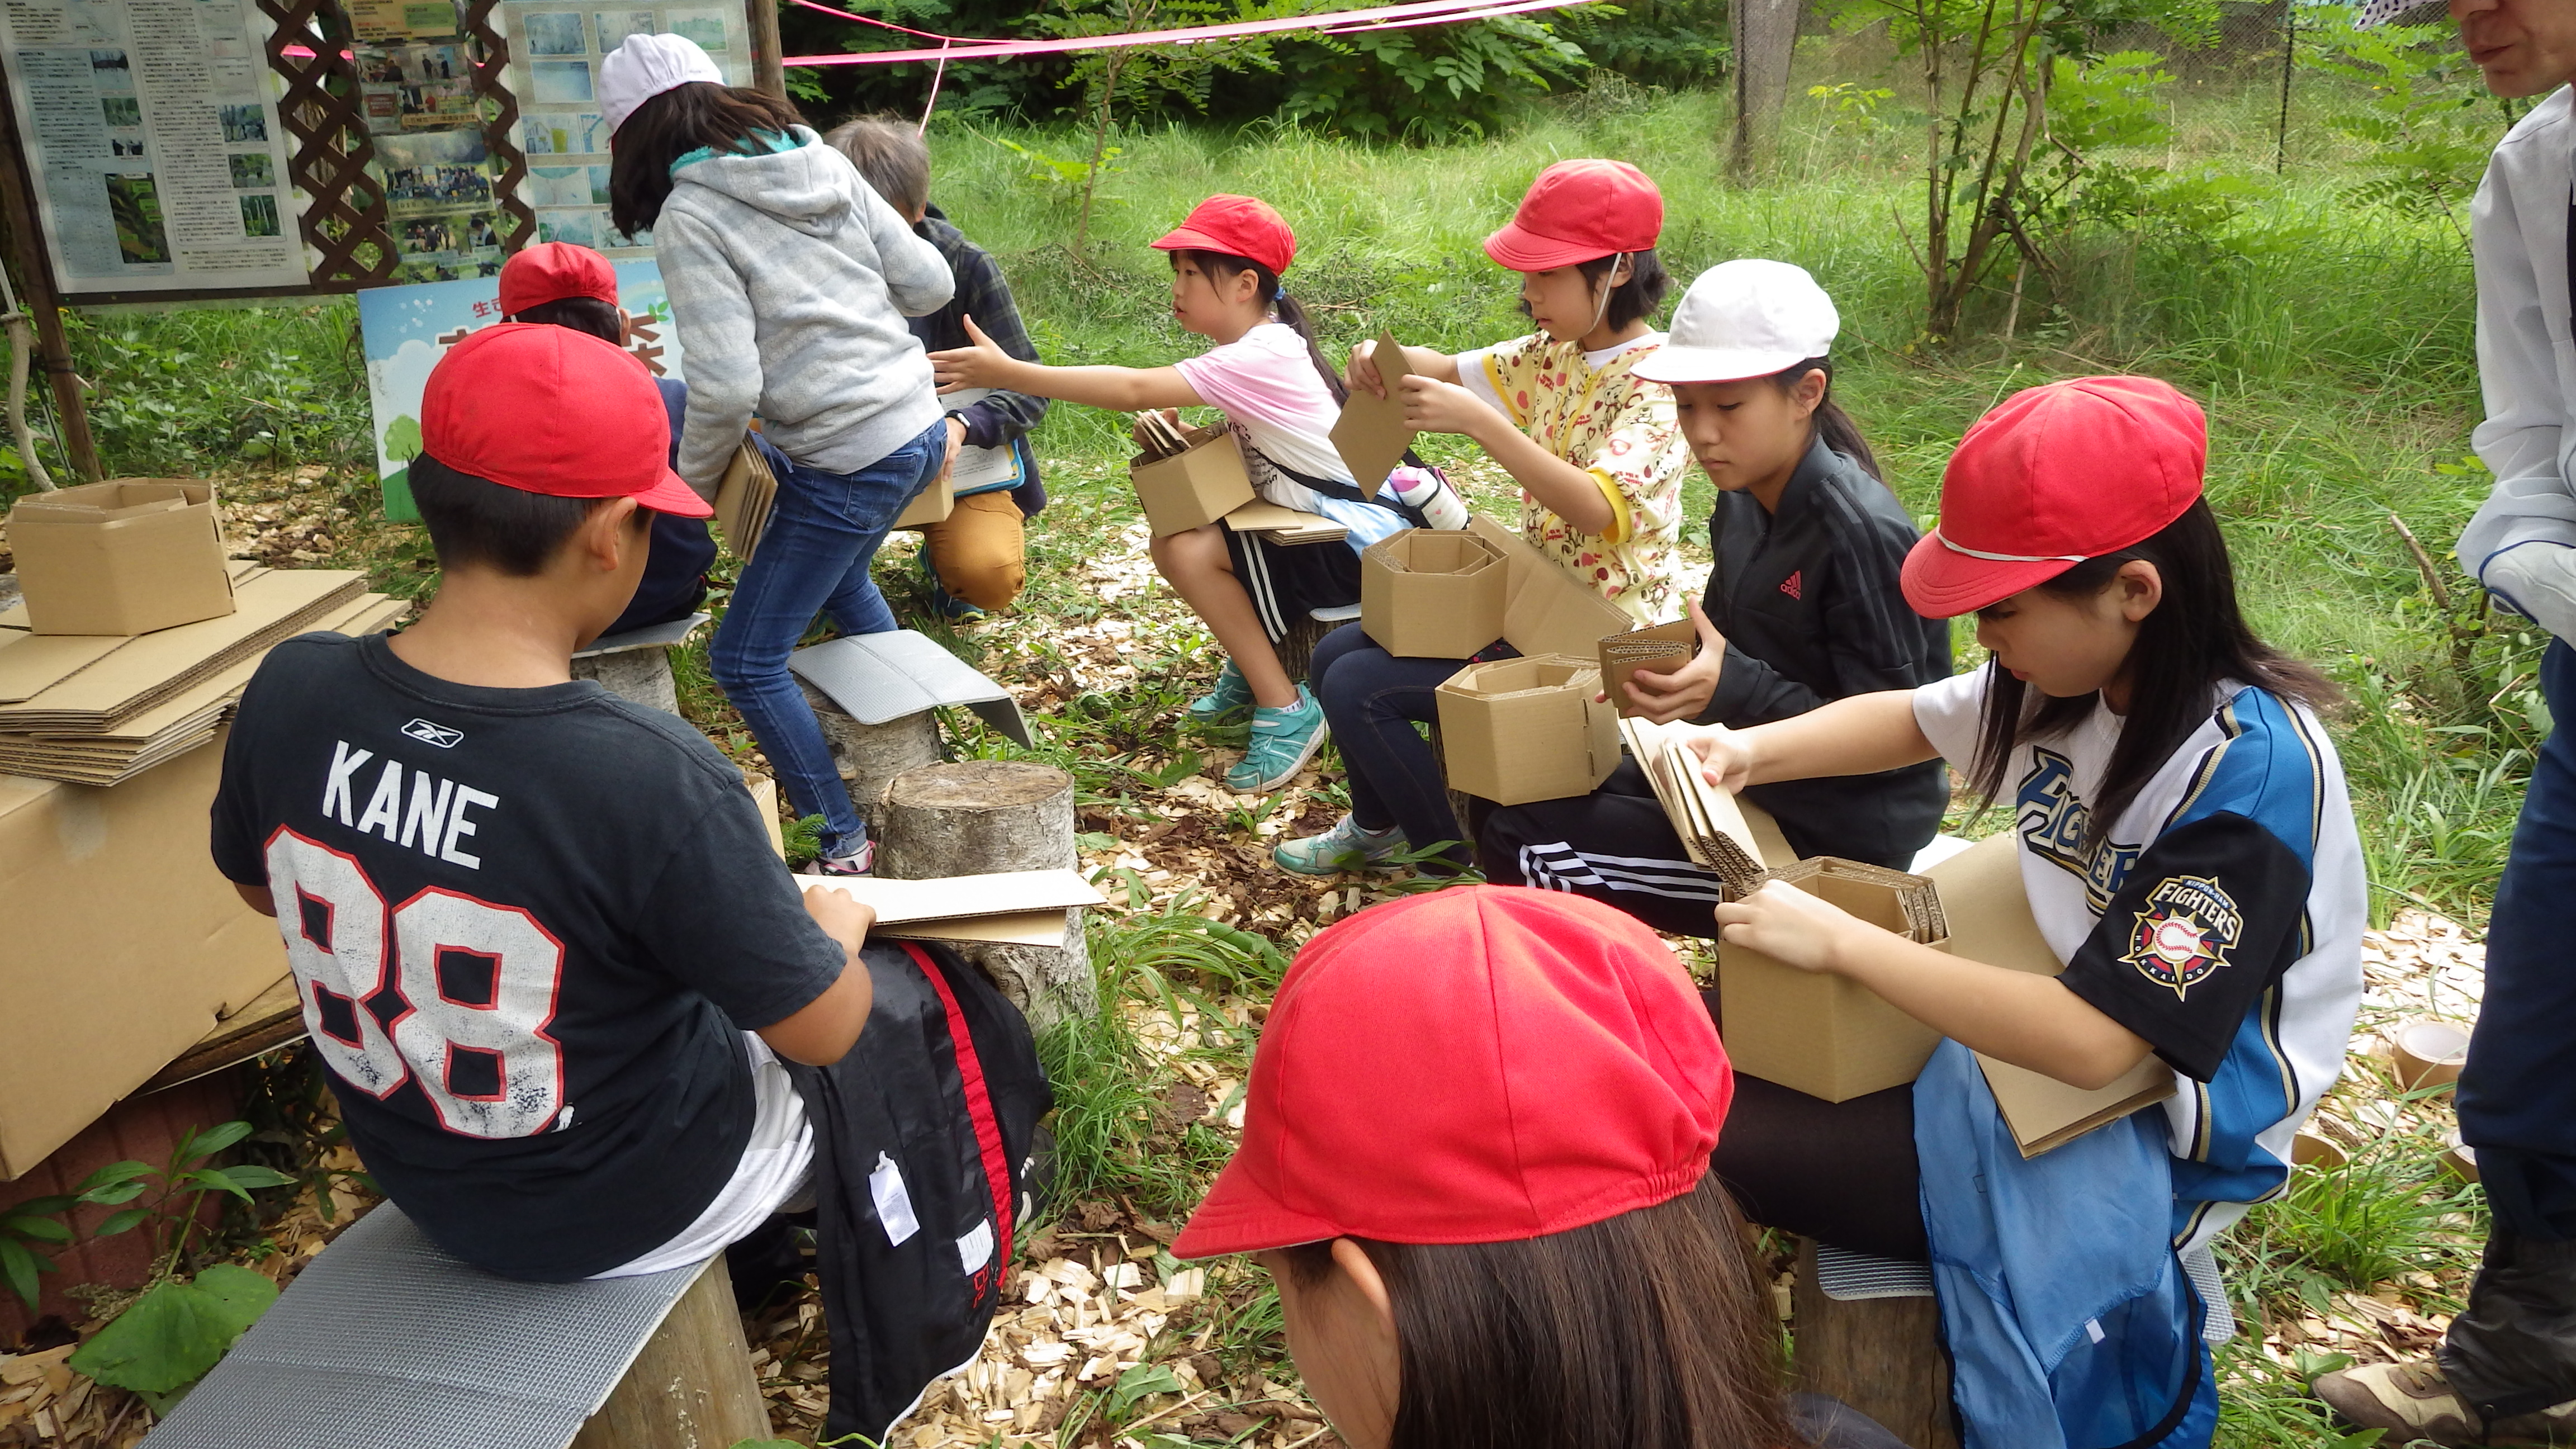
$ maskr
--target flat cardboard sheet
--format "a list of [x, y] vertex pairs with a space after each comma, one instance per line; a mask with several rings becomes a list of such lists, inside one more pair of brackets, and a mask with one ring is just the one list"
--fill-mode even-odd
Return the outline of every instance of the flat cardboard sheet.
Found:
[[1259, 534], [1273, 542], [1285, 545], [1345, 540], [1349, 532], [1348, 527], [1327, 517], [1291, 509], [1257, 498], [1225, 515], [1224, 522], [1230, 531]]
[[1013, 695], [918, 631], [901, 630], [873, 635], [847, 636], [792, 652], [788, 661], [791, 671], [862, 723], [880, 724], [943, 705], [964, 705], [993, 728], [1027, 748], [1033, 740]]
[[1523, 655], [1566, 654], [1593, 658], [1603, 637], [1636, 629], [1636, 621], [1523, 540], [1518, 532], [1482, 515], [1473, 515], [1466, 530], [1483, 538], [1505, 556], [1507, 575], [1503, 638]]
[[[155, 704], [228, 665], [316, 625], [327, 613], [356, 599], [364, 590], [365, 576], [360, 572], [329, 570], [271, 570], [255, 577], [235, 594], [237, 608], [232, 614], [117, 641], [115, 649], [49, 687], [0, 707], [0, 729], [27, 731], [88, 731]], [[0, 647], [0, 673], [5, 673], [7, 657], [47, 636], [30, 635]]]
[[1628, 699], [1625, 687], [1630, 677], [1641, 669], [1665, 675], [1696, 658], [1700, 645], [1696, 624], [1687, 617], [1678, 621], [1608, 636], [1599, 641], [1598, 650], [1605, 691], [1623, 717], [1636, 717], [1637, 711]]
[[1411, 373], [1402, 349], [1390, 331], [1381, 331], [1373, 356], [1388, 392], [1384, 398], [1353, 389], [1328, 436], [1365, 496], [1373, 497], [1416, 438], [1416, 431], [1405, 423], [1399, 383]]
[[[2042, 935], [2028, 906], [2016, 836], [2009, 830], [1937, 864], [1925, 872], [1939, 887], [1955, 956], [2045, 975], [2059, 975], [2064, 967]], [[2151, 1053], [2119, 1080], [2090, 1092], [1979, 1053], [1978, 1061], [2024, 1157], [2034, 1157], [2099, 1126], [2171, 1097], [2176, 1089], [2173, 1070]]]
[[928, 880], [898, 880], [875, 876], [810, 878], [799, 882], [806, 888], [840, 888], [877, 911], [875, 934], [897, 937], [995, 941], [1037, 945], [1061, 945], [1067, 928], [1067, 909], [1103, 905], [1106, 899], [1076, 871], [1067, 870], [998, 873]]
[[713, 504], [715, 522], [728, 550], [745, 563], [751, 559], [773, 508], [778, 483], [763, 455], [747, 438], [737, 449], [720, 483]]

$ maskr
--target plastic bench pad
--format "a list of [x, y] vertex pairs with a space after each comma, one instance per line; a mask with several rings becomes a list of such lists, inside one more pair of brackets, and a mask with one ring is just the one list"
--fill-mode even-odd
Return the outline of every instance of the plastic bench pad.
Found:
[[152, 1449], [386, 1449], [390, 1446], [471, 1446], [475, 1449], [564, 1449], [609, 1395], [704, 1264], [641, 1277], [547, 1285], [509, 1280], [467, 1266], [438, 1249], [390, 1203], [376, 1207], [314, 1260], [216, 1368], [146, 1438]]

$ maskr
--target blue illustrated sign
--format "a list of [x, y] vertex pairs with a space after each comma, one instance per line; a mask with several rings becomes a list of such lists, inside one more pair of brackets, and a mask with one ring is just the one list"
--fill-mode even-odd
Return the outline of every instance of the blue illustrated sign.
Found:
[[[420, 410], [425, 380], [446, 348], [474, 330], [501, 321], [495, 276], [361, 290], [358, 298], [380, 476], [388, 517], [403, 521], [417, 520], [406, 481], [409, 462], [421, 452]], [[655, 375], [681, 378], [681, 350], [656, 262], [643, 259], [615, 262], [620, 306], [627, 320], [627, 346]]]

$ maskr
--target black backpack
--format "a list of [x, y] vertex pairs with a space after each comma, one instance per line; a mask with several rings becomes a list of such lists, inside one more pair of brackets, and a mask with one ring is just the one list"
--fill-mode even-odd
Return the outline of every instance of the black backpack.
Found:
[[1054, 1101], [1025, 1019], [984, 974], [943, 944], [900, 942], [868, 945], [861, 954], [875, 987], [872, 1013], [856, 1047], [831, 1068], [790, 1066], [816, 1130], [817, 1260], [831, 1344], [827, 1441], [856, 1432], [877, 1443], [917, 1407], [932, 1382], [974, 1361], [1008, 1282], [1015, 1235], [1045, 1189], [1033, 1168], [1038, 1122]]

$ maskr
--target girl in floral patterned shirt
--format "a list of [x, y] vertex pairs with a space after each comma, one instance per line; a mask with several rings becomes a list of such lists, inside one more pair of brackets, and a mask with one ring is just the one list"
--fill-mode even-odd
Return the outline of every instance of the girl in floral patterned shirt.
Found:
[[[1611, 160], [1575, 160], [1553, 164], [1537, 178], [1512, 221], [1484, 243], [1493, 260], [1522, 274], [1522, 306], [1538, 327], [1527, 337], [1454, 356], [1408, 347], [1399, 395], [1411, 426], [1475, 439], [1522, 487], [1522, 530], [1526, 541], [1644, 625], [1677, 615], [1676, 547], [1689, 449], [1678, 428], [1671, 391], [1632, 372], [1664, 339], [1648, 322], [1669, 284], [1654, 250], [1662, 218], [1661, 194], [1638, 168]], [[1352, 810], [1324, 834], [1278, 846], [1274, 858], [1291, 871], [1322, 875], [1386, 860], [1409, 849], [1445, 848], [1429, 865], [1464, 864], [1466, 833], [1450, 808], [1437, 759], [1414, 725], [1435, 718], [1434, 693], [1460, 661], [1392, 657], [1352, 623], [1316, 647], [1309, 673], [1347, 768]], [[1349, 386], [1387, 396], [1370, 344], [1352, 355]], [[1509, 654], [1499, 643], [1477, 657]]]

